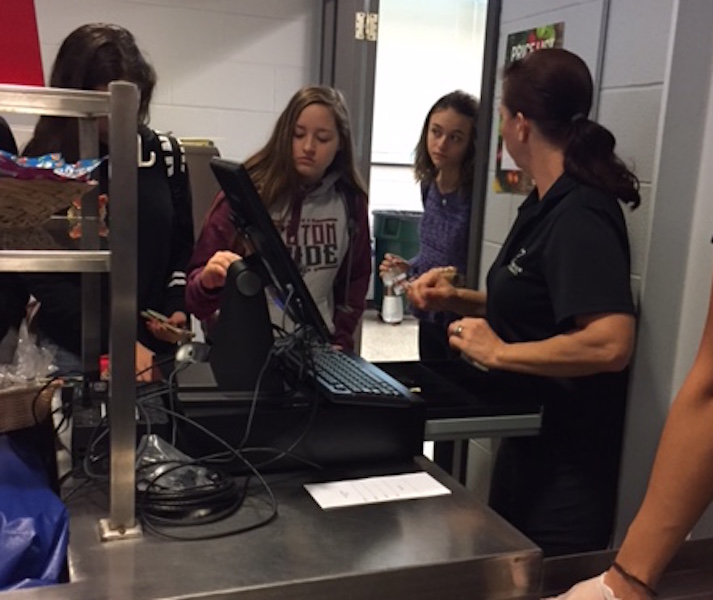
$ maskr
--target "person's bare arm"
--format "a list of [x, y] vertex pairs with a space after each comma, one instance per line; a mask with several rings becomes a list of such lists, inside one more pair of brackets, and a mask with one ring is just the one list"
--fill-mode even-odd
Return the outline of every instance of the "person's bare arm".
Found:
[[[713, 292], [712, 288], [706, 322], [696, 358], [669, 412], [658, 447], [644, 501], [629, 528], [615, 561], [630, 577], [625, 576], [612, 567], [603, 575], [580, 583], [559, 598], [563, 600], [597, 600], [607, 597], [602, 581], [619, 600], [645, 600], [651, 597], [644, 586], [655, 587], [665, 569], [705, 509], [713, 500], [713, 437], [710, 426], [713, 421]], [[643, 585], [636, 583], [631, 576], [639, 580]]]
[[634, 347], [635, 331], [635, 320], [632, 315], [616, 313], [584, 316], [576, 319], [577, 328], [569, 332], [539, 341], [512, 343], [506, 343], [492, 330], [485, 319], [464, 319], [452, 323], [449, 329], [450, 345], [484, 367], [542, 376], [561, 377], [583, 376], [604, 372], [622, 371], [628, 364]]
[[[713, 288], [706, 322], [695, 361], [675, 399], [666, 421], [657, 452], [645, 498], [636, 517], [630, 526], [617, 558], [619, 564], [636, 577], [653, 586], [708, 505], [713, 501], [713, 435], [710, 430], [713, 419]], [[623, 587], [621, 577], [615, 572], [606, 574], [605, 580], [616, 591]]]

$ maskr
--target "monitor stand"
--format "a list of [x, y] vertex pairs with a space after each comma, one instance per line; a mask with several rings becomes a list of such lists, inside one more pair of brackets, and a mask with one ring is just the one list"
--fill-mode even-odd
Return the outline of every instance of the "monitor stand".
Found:
[[283, 393], [284, 389], [282, 378], [273, 365], [269, 365], [260, 378], [274, 342], [274, 335], [265, 297], [263, 267], [258, 258], [253, 256], [236, 261], [229, 267], [221, 302], [219, 317], [211, 332], [212, 345], [209, 361], [218, 389], [223, 391], [244, 392], [254, 392], [258, 384], [260, 394]]

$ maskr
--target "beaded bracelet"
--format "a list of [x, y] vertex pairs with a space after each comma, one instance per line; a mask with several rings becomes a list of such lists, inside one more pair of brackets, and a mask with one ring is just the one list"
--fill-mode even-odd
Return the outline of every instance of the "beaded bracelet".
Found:
[[642, 588], [651, 596], [655, 598], [659, 596], [654, 589], [646, 583], [634, 575], [630, 573], [625, 569], [620, 564], [613, 560], [611, 567], [620, 575], [626, 580], [631, 583], [635, 584]]

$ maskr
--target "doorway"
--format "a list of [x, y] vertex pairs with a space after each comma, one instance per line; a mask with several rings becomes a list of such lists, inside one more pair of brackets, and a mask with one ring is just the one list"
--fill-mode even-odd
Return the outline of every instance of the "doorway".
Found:
[[[479, 97], [481, 88], [488, 1], [480, 0], [379, 0], [379, 31], [376, 51], [374, 95], [369, 173], [369, 198], [372, 233], [374, 211], [420, 212], [422, 208], [421, 191], [413, 175], [413, 152], [421, 132], [425, 116], [434, 102], [443, 95], [459, 88]], [[379, 317], [379, 307], [374, 305], [373, 281], [368, 297], [373, 307], [364, 315], [360, 352], [368, 361], [418, 360], [417, 323], [407, 310], [400, 324], [383, 323]], [[374, 272], [378, 271], [378, 264], [374, 264]]]

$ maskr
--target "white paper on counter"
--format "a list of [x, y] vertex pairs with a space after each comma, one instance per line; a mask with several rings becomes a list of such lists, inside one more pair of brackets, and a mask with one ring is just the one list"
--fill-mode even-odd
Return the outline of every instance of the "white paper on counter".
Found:
[[323, 509], [330, 509], [358, 505], [437, 496], [450, 494], [451, 491], [426, 472], [418, 472], [398, 475], [374, 477], [352, 480], [321, 483], [305, 484], [305, 488]]

